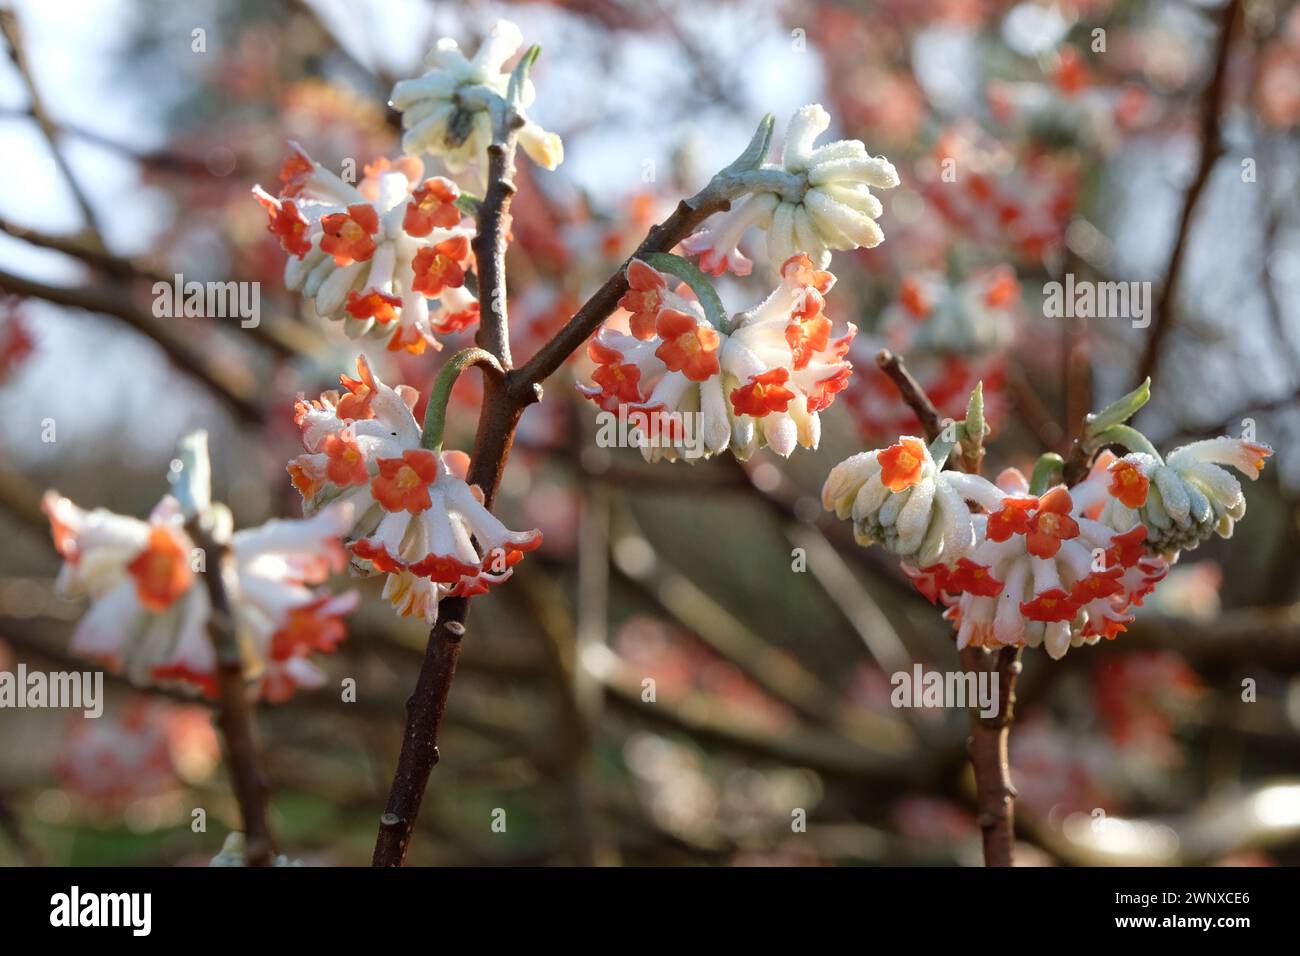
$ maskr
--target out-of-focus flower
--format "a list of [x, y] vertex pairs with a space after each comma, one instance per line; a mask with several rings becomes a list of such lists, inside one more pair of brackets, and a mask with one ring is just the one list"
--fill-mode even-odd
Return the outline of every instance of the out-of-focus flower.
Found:
[[[410, 156], [428, 152], [441, 158], [452, 173], [462, 172], [470, 163], [485, 156], [492, 139], [494, 98], [501, 98], [497, 108], [504, 108], [511, 74], [502, 70], [523, 44], [522, 33], [514, 23], [500, 19], [472, 58], [467, 60], [454, 39], [441, 38], [426, 58], [427, 72], [419, 78], [399, 81], [392, 91], [390, 105], [401, 113], [403, 131], [402, 148]], [[519, 133], [519, 144], [533, 161], [551, 171], [563, 161], [563, 145], [558, 135], [546, 131], [526, 117]], [[536, 97], [532, 80], [523, 80], [518, 107], [529, 107]]]
[[1066, 46], [1057, 51], [1050, 75], [1045, 82], [990, 83], [988, 97], [990, 109], [997, 119], [1034, 143], [1052, 149], [1079, 147], [1107, 149], [1114, 145], [1121, 127], [1138, 124], [1147, 112], [1147, 101], [1138, 88], [1110, 88], [1097, 84], [1081, 54], [1072, 47]]
[[1060, 247], [1079, 194], [1079, 170], [1068, 157], [1039, 153], [1019, 158], [973, 125], [957, 124], [941, 133], [929, 158], [919, 165], [927, 204], [972, 242], [1001, 245], [1026, 262], [1037, 265], [1046, 253]]
[[686, 239], [682, 245], [689, 254], [700, 256], [700, 268], [717, 276], [726, 271], [748, 276], [753, 266], [737, 245], [752, 225], [766, 230], [769, 266], [774, 276], [795, 253], [805, 253], [818, 270], [828, 267], [832, 251], [876, 247], [885, 238], [875, 220], [882, 214], [882, 205], [869, 188], [891, 188], [899, 184], [897, 172], [886, 158], [870, 156], [859, 140], [842, 140], [815, 147], [813, 143], [830, 125], [830, 115], [817, 103], [801, 108], [790, 121], [780, 162], [759, 167], [774, 189], [757, 189], [733, 209], [714, 218], [705, 228]]
[[876, 542], [901, 559], [925, 567], [956, 562], [970, 553], [976, 545], [976, 531], [968, 500], [988, 509], [998, 508], [1003, 496], [996, 486], [979, 476], [941, 470], [920, 438], [905, 436], [887, 449], [862, 452], [847, 459], [831, 469], [822, 489], [822, 505], [842, 519], [852, 518], [856, 541], [865, 547]]
[[34, 342], [27, 328], [25, 320], [14, 298], [9, 298], [5, 306], [4, 315], [0, 319], [0, 384], [5, 383], [11, 375], [31, 354], [34, 349]]
[[856, 328], [850, 324], [844, 337], [831, 339], [832, 323], [823, 311], [824, 297], [835, 280], [830, 273], [816, 269], [808, 257], [799, 253], [784, 261], [781, 285], [760, 305], [731, 319], [722, 330], [710, 324], [700, 304], [671, 290], [669, 278], [637, 259], [627, 269], [632, 287], [620, 303], [630, 315], [630, 335], [608, 321], [589, 345], [588, 355], [597, 365], [590, 384], [578, 389], [605, 410], [625, 412], [647, 460], [707, 457], [728, 448], [743, 461], [764, 444], [787, 458], [797, 445], [815, 449], [820, 439], [819, 411], [830, 405], [851, 374], [851, 366], [844, 358]]
[[1131, 453], [1108, 464], [1109, 496], [1101, 513], [1101, 520], [1115, 529], [1140, 521], [1147, 530], [1147, 543], [1151, 550], [1173, 559], [1181, 549], [1191, 550], [1215, 534], [1225, 538], [1232, 536], [1234, 523], [1244, 516], [1247, 504], [1239, 481], [1222, 466], [1229, 465], [1255, 481], [1273, 450], [1265, 444], [1226, 437], [1220, 437], [1186, 445], [1175, 450], [1164, 460], [1142, 452]]
[[67, 788], [99, 805], [117, 809], [129, 802], [159, 795], [185, 781], [199, 781], [211, 773], [219, 759], [219, 745], [207, 708], [181, 706], [144, 696], [132, 701], [121, 715], [110, 714], [93, 721], [78, 719], [70, 723], [69, 730], [62, 743], [56, 765], [59, 779]]
[[[284, 272], [286, 286], [312, 300], [318, 314], [342, 322], [348, 336], [374, 335], [387, 341], [388, 349], [421, 354], [427, 347], [442, 348], [435, 334], [456, 331], [478, 320], [478, 304], [464, 287], [474, 229], [455, 204], [460, 194], [454, 183], [442, 178], [421, 179], [421, 164], [408, 157], [391, 164], [383, 158], [365, 168], [366, 177], [355, 187], [319, 165], [295, 144], [281, 171], [282, 187], [278, 198], [255, 186], [254, 195], [268, 213], [268, 230], [278, 237], [289, 256]], [[429, 299], [437, 300], [431, 312]]]
[[412, 413], [419, 394], [407, 387], [391, 388], [376, 377], [363, 357], [358, 357], [358, 378], [341, 377], [344, 393], [329, 390], [314, 401], [299, 400], [297, 418], [306, 451], [289, 462], [288, 469], [309, 514], [333, 502], [346, 503], [354, 518], [342, 532], [357, 570], [388, 573], [384, 594], [401, 614], [436, 621], [438, 603], [443, 596], [479, 594], [511, 577], [515, 563], [541, 543], [540, 531], [512, 532], [484, 507], [479, 489], [464, 482], [469, 456], [457, 451], [437, 452], [420, 446], [421, 430]]
[[[182, 683], [214, 697], [217, 688], [215, 652], [207, 630], [212, 605], [198, 573], [219, 573], [215, 563], [205, 570], [199, 560], [206, 561], [186, 533], [180, 508], [174, 497], [164, 497], [146, 522], [100, 509], [86, 511], [51, 490], [43, 500], [57, 549], [65, 560], [57, 584], [67, 596], [90, 595], [92, 606], [75, 629], [71, 650], [103, 662], [140, 685]], [[319, 687], [326, 677], [310, 659], [315, 652], [331, 653], [346, 635], [341, 618], [356, 605], [355, 593], [332, 596], [311, 589], [344, 564], [337, 538], [351, 522], [351, 507], [341, 504], [301, 521], [273, 520], [263, 525], [230, 533], [229, 512], [220, 508], [219, 540], [228, 536], [233, 570], [225, 579], [247, 678], [267, 700], [280, 701], [292, 696], [297, 686]]]
[[882, 314], [876, 333], [857, 336], [849, 356], [860, 370], [844, 395], [863, 440], [871, 441], [915, 428], [915, 415], [902, 400], [893, 382], [875, 366], [874, 357], [882, 347], [908, 356], [908, 368], [942, 416], [961, 418], [968, 397], [978, 382], [983, 384], [986, 422], [996, 431], [1005, 413], [1004, 370], [1007, 349], [1015, 338], [1020, 306], [1020, 288], [1011, 266], [1002, 265], [962, 278], [927, 271], [910, 274], [903, 279], [894, 298]]

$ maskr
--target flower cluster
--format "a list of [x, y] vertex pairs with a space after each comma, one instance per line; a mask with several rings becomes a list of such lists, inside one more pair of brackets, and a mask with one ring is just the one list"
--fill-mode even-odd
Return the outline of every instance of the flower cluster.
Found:
[[[843, 517], [852, 516], [859, 543], [879, 542], [902, 560], [904, 570], [930, 601], [942, 601], [957, 630], [958, 647], [1043, 646], [1057, 659], [1071, 647], [1119, 635], [1133, 619], [1125, 613], [1144, 598], [1167, 571], [1166, 562], [1145, 552], [1146, 529], [1136, 522], [1122, 533], [1084, 515], [1085, 506], [1101, 505], [1095, 481], [1077, 501], [1064, 486], [1056, 486], [1040, 496], [1030, 495], [1024, 477], [1012, 468], [1002, 474], [997, 485], [977, 476], [942, 471], [921, 439], [904, 436], [891, 448], [859, 454], [833, 468], [823, 490], [823, 505]], [[981, 510], [973, 515], [965, 502], [975, 504]]]
[[453, 333], [478, 322], [479, 303], [465, 287], [474, 228], [458, 208], [459, 188], [444, 177], [423, 179], [420, 161], [407, 157], [392, 164], [383, 158], [365, 168], [365, 178], [355, 187], [314, 161], [295, 143], [283, 166], [278, 197], [256, 186], [253, 194], [268, 212], [268, 230], [278, 238], [289, 257], [285, 269], [285, 286], [313, 300], [318, 315], [342, 322], [349, 336], [373, 335], [386, 340], [388, 349], [421, 354], [427, 347], [442, 348], [435, 335]]
[[1008, 246], [1024, 262], [1037, 263], [1047, 252], [1059, 248], [1079, 195], [1079, 168], [1067, 158], [1039, 152], [1018, 160], [1006, 147], [974, 127], [958, 124], [944, 131], [935, 142], [929, 174], [924, 177], [923, 192], [927, 203], [951, 226], [976, 242]]
[[[411, 156], [426, 152], [440, 157], [450, 171], [457, 174], [485, 154], [493, 138], [494, 108], [505, 109], [511, 76], [502, 69], [521, 47], [524, 37], [515, 23], [499, 20], [472, 59], [466, 59], [454, 38], [441, 38], [425, 60], [429, 70], [419, 78], [399, 81], [392, 91], [390, 105], [401, 113], [403, 150]], [[563, 145], [558, 135], [546, 131], [526, 117], [518, 133], [520, 145], [532, 160], [550, 171], [563, 162]], [[524, 78], [520, 86], [516, 109], [530, 106], [536, 94], [532, 82]]]
[[840, 140], [814, 148], [814, 142], [830, 125], [830, 115], [818, 104], [801, 108], [789, 123], [780, 163], [760, 166], [754, 178], [761, 185], [743, 201], [682, 243], [690, 255], [698, 255], [701, 269], [717, 276], [726, 271], [743, 276], [751, 273], [752, 263], [737, 247], [749, 227], [759, 227], [767, 232], [768, 261], [774, 276], [795, 253], [805, 253], [819, 270], [829, 266], [832, 251], [875, 247], [885, 238], [876, 221], [883, 208], [869, 188], [891, 188], [900, 184], [897, 172], [886, 158], [870, 156], [860, 140]]
[[929, 271], [910, 274], [902, 281], [892, 302], [885, 308], [876, 333], [857, 336], [849, 356], [861, 370], [853, 379], [844, 397], [862, 437], [871, 440], [905, 431], [914, 424], [915, 416], [901, 400], [892, 380], [875, 366], [874, 358], [882, 347], [909, 356], [908, 367], [941, 415], [959, 418], [968, 396], [978, 382], [982, 382], [986, 419], [996, 430], [1006, 410], [1005, 383], [1006, 351], [1014, 339], [1020, 307], [1020, 289], [1013, 268], [1001, 264], [961, 278]]
[[783, 261], [780, 286], [760, 305], [714, 327], [700, 303], [675, 289], [671, 277], [636, 259], [627, 267], [629, 289], [620, 302], [623, 313], [607, 322], [589, 345], [589, 356], [596, 364], [591, 383], [578, 388], [606, 411], [625, 410], [643, 438], [639, 443], [647, 459], [704, 458], [729, 448], [743, 460], [764, 444], [787, 458], [797, 445], [814, 449], [820, 440], [820, 413], [847, 384], [852, 369], [845, 356], [856, 329], [850, 324], [844, 336], [832, 339], [832, 323], [824, 313], [824, 296], [835, 281], [831, 273], [817, 269], [806, 255], [796, 254]]
[[295, 416], [306, 451], [287, 465], [294, 485], [301, 492], [308, 515], [344, 502], [353, 517], [344, 533], [356, 570], [388, 574], [383, 594], [401, 614], [435, 622], [441, 597], [479, 594], [511, 577], [515, 563], [541, 543], [540, 531], [512, 532], [485, 508], [480, 490], [465, 481], [468, 458], [463, 452], [442, 452], [421, 446], [421, 429], [411, 411], [419, 396], [407, 386], [390, 387], [374, 376], [363, 356], [358, 358], [358, 378], [341, 376], [342, 391], [327, 391], [316, 400], [299, 399]]
[[[181, 683], [215, 697], [217, 689], [216, 656], [208, 631], [212, 603], [199, 574], [219, 573], [215, 556], [204, 555], [189, 538], [177, 499], [165, 496], [145, 521], [99, 509], [85, 510], [51, 490], [43, 500], [57, 549], [64, 560], [58, 586], [67, 596], [89, 595], [93, 604], [74, 632], [71, 649], [123, 672], [137, 685]], [[311, 589], [343, 566], [345, 557], [336, 538], [351, 520], [349, 507], [327, 508], [308, 520], [273, 520], [261, 526], [230, 533], [229, 511], [219, 510], [224, 526], [216, 537], [227, 538], [234, 571], [223, 576], [243, 659], [245, 677], [270, 701], [287, 700], [298, 687], [320, 687], [326, 676], [311, 660], [313, 653], [331, 653], [346, 636], [341, 617], [356, 606], [356, 593], [333, 595]]]
[[865, 547], [876, 542], [901, 559], [921, 566], [953, 563], [970, 554], [976, 545], [976, 525], [967, 501], [989, 509], [998, 509], [1002, 496], [997, 488], [980, 477], [941, 469], [923, 440], [904, 436], [888, 449], [862, 452], [834, 466], [822, 487], [822, 505], [842, 519], [852, 518], [856, 541]]
[[1109, 496], [1100, 519], [1112, 527], [1122, 527], [1140, 520], [1148, 532], [1148, 546], [1173, 560], [1180, 550], [1192, 549], [1215, 534], [1230, 538], [1235, 523], [1245, 515], [1246, 501], [1239, 481], [1221, 465], [1230, 465], [1254, 481], [1273, 450], [1265, 444], [1226, 437], [1221, 437], [1189, 444], [1172, 451], [1165, 460], [1149, 453], [1135, 452], [1109, 462], [1107, 470], [1110, 477]]

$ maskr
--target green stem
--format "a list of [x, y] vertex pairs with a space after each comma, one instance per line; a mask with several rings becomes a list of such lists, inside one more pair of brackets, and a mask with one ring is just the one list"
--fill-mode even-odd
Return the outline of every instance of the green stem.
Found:
[[1063, 480], [1065, 461], [1058, 453], [1045, 453], [1037, 460], [1031, 476], [1029, 492], [1033, 495], [1040, 495]]
[[1123, 424], [1114, 424], [1096, 433], [1089, 441], [1090, 447], [1100, 448], [1110, 444], [1119, 444], [1131, 451], [1144, 453], [1152, 456], [1158, 461], [1162, 461], [1160, 454], [1148, 439], [1139, 431], [1131, 426]]
[[441, 453], [446, 421], [446, 412], [451, 391], [460, 375], [471, 366], [482, 365], [498, 374], [504, 374], [504, 370], [496, 358], [487, 350], [477, 347], [469, 347], [451, 356], [441, 369], [431, 389], [425, 415], [421, 437], [421, 447]]

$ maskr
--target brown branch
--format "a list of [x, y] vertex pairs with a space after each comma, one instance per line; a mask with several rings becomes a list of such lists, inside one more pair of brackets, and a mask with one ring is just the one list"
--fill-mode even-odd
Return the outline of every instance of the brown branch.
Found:
[[113, 286], [57, 286], [43, 283], [0, 270], [0, 289], [17, 295], [40, 299], [58, 305], [109, 315], [122, 321], [157, 344], [172, 364], [208, 388], [240, 418], [247, 422], [259, 424], [265, 419], [265, 410], [256, 398], [256, 381], [247, 373], [213, 361], [209, 356], [193, 348], [179, 336], [167, 330], [133, 303], [125, 293]]
[[204, 516], [196, 516], [187, 522], [185, 530], [210, 563], [205, 568], [203, 575], [211, 607], [208, 628], [217, 659], [218, 699], [217, 721], [226, 745], [226, 756], [243, 821], [247, 863], [251, 866], [268, 866], [277, 852], [267, 817], [268, 786], [258, 764], [253, 722], [233, 613], [225, 586], [225, 574], [231, 560], [228, 547], [216, 541]]
[[[438, 622], [431, 630], [416, 687], [407, 704], [407, 722], [398, 762], [372, 860], [374, 866], [403, 866], [428, 780], [439, 759], [438, 736], [464, 636], [469, 604], [468, 598], [451, 598], [441, 603]], [[512, 124], [489, 148], [489, 185], [478, 211], [477, 233], [473, 243], [480, 300], [485, 305], [476, 339], [480, 347], [494, 355], [504, 369], [510, 365], [505, 269], [509, 206], [515, 191], [513, 176], [518, 124]], [[509, 455], [516, 427], [526, 404], [515, 401], [501, 376], [485, 374], [483, 403], [467, 481], [481, 488], [487, 508], [493, 505]]]
[[1021, 671], [1021, 646], [1005, 646], [994, 656], [977, 647], [969, 646], [958, 654], [963, 667], [969, 672], [987, 671], [998, 676], [999, 705], [997, 715], [982, 718], [976, 709], [971, 710], [972, 731], [968, 743], [968, 751], [976, 779], [978, 824], [981, 830], [985, 863], [988, 867], [1005, 867], [1014, 865], [1014, 800], [1016, 792], [1011, 780], [1008, 750], [1010, 728], [1014, 715], [1016, 681]]
[[887, 349], [881, 349], [876, 358], [878, 367], [892, 380], [906, 404], [913, 410], [922, 426], [928, 441], [932, 441], [939, 436], [943, 426], [942, 418], [922, 387], [906, 368], [901, 358]]
[[1200, 136], [1202, 147], [1196, 170], [1184, 199], [1173, 244], [1155, 310], [1154, 320], [1137, 371], [1136, 382], [1153, 377], [1161, 357], [1161, 347], [1172, 326], [1178, 286], [1184, 263], [1191, 222], [1214, 167], [1224, 151], [1220, 119], [1226, 95], [1227, 64], [1237, 22], [1240, 18], [1241, 0], [1229, 0], [1221, 13], [1221, 23], [1212, 76], [1202, 96], [1200, 111]]
[[[488, 150], [489, 170], [488, 188], [478, 211], [478, 229], [474, 244], [480, 303], [486, 303], [476, 340], [508, 369], [506, 376], [484, 376], [484, 396], [467, 480], [482, 490], [486, 507], [492, 508], [523, 411], [541, 398], [541, 382], [556, 370], [615, 309], [628, 286], [622, 265], [554, 337], [521, 369], [511, 371], [506, 303], [505, 254], [509, 204], [515, 190], [512, 180], [518, 124], [507, 123], [507, 129], [498, 129]], [[416, 689], [408, 703], [408, 721], [388, 803], [383, 814], [373, 860], [375, 866], [403, 866], [428, 778], [438, 760], [438, 732], [464, 634], [469, 600], [458, 598], [443, 601], [438, 622], [432, 630]], [[733, 184], [714, 182], [690, 200], [684, 200], [666, 221], [652, 228], [635, 255], [671, 249], [710, 215], [729, 208]]]
[[[570, 355], [575, 352], [614, 310], [628, 287], [625, 272], [626, 261], [588, 300], [561, 330], [518, 370], [509, 376], [511, 393], [517, 401], [531, 402], [534, 388], [555, 372]], [[730, 207], [730, 198], [722, 194], [714, 195], [707, 189], [694, 199], [681, 201], [675, 211], [663, 223], [653, 226], [631, 258], [670, 250], [689, 235], [707, 218]]]
[[[75, 237], [49, 234], [0, 218], [0, 232], [39, 248], [55, 251], [75, 259], [108, 277], [124, 282], [140, 281], [152, 284], [162, 282], [171, 285], [174, 280], [174, 275], [165, 275], [152, 263], [137, 258], [122, 256], [106, 251], [98, 245]], [[316, 337], [302, 324], [285, 328], [260, 322], [243, 330], [281, 357], [306, 357], [312, 355]]]
[[8, 43], [10, 57], [28, 94], [30, 115], [37, 124], [70, 191], [88, 230], [102, 243], [97, 216], [84, 191], [63, 154], [58, 143], [59, 128], [46, 111], [27, 58], [22, 37], [22, 32], [14, 12], [3, 8], [0, 12], [0, 29]]

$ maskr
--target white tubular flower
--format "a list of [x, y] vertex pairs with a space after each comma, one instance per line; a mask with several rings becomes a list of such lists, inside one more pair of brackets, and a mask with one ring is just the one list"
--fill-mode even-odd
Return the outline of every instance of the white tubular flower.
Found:
[[922, 439], [906, 435], [890, 448], [859, 453], [833, 467], [822, 489], [822, 505], [842, 519], [852, 518], [856, 542], [866, 547], [875, 542], [903, 560], [922, 567], [953, 563], [971, 553], [976, 544], [975, 526], [967, 502], [974, 502], [984, 508], [997, 508], [1003, 496], [997, 487], [981, 477], [940, 469]]
[[629, 290], [619, 304], [630, 313], [630, 335], [607, 324], [589, 344], [588, 355], [597, 365], [590, 385], [579, 385], [579, 390], [606, 410], [623, 412], [647, 460], [704, 459], [728, 448], [743, 461], [764, 444], [787, 458], [796, 446], [816, 448], [820, 438], [820, 413], [847, 384], [852, 367], [844, 358], [856, 329], [850, 324], [844, 337], [831, 339], [832, 323], [823, 313], [824, 297], [835, 279], [830, 273], [814, 269], [807, 256], [795, 255], [784, 263], [781, 285], [758, 307], [735, 316], [722, 331], [709, 323], [700, 304], [672, 292], [668, 277], [638, 259], [628, 266]]
[[750, 273], [751, 263], [738, 249], [739, 240], [752, 225], [766, 230], [769, 265], [774, 274], [795, 253], [807, 253], [816, 268], [823, 269], [830, 263], [831, 251], [875, 247], [885, 238], [875, 220], [882, 214], [882, 205], [869, 188], [891, 188], [899, 184], [898, 174], [887, 158], [870, 156], [861, 141], [842, 140], [815, 147], [813, 142], [829, 127], [830, 117], [819, 104], [802, 107], [790, 121], [780, 164], [765, 164], [751, 174], [759, 184], [750, 197], [683, 242], [684, 250], [700, 257], [700, 269], [718, 275], [727, 270], [743, 276]]
[[[165, 496], [146, 522], [97, 509], [87, 512], [51, 490], [43, 501], [57, 548], [65, 561], [59, 584], [69, 596], [88, 594], [93, 604], [74, 632], [71, 649], [122, 671], [137, 685], [182, 683], [215, 697], [217, 686], [215, 653], [207, 630], [211, 601], [194, 568], [196, 550], [185, 529], [177, 500]], [[356, 593], [333, 596], [309, 588], [342, 568], [344, 556], [337, 539], [351, 521], [351, 508], [342, 504], [302, 521], [275, 521], [229, 535], [229, 512], [219, 507], [218, 539], [228, 537], [234, 568], [225, 581], [244, 662], [244, 674], [266, 700], [283, 701], [299, 687], [317, 687], [326, 679], [310, 658], [316, 652], [331, 653], [346, 634], [341, 618], [356, 605]]]
[[1109, 492], [1100, 520], [1114, 528], [1141, 522], [1146, 528], [1149, 548], [1172, 559], [1181, 550], [1194, 548], [1215, 534], [1225, 538], [1232, 536], [1235, 522], [1245, 516], [1246, 502], [1240, 482], [1223, 466], [1230, 465], [1252, 480], [1257, 479], [1273, 449], [1265, 444], [1220, 436], [1177, 448], [1163, 462], [1152, 454], [1132, 453], [1108, 464]]
[[433, 624], [441, 597], [479, 594], [511, 577], [515, 563], [541, 544], [541, 531], [511, 532], [483, 506], [479, 489], [465, 482], [469, 456], [459, 451], [436, 452], [421, 446], [421, 429], [411, 411], [420, 396], [405, 385], [393, 389], [374, 376], [363, 357], [358, 357], [358, 379], [341, 376], [344, 393], [328, 391], [315, 401], [298, 400], [295, 416], [307, 451], [290, 462], [287, 468], [309, 514], [329, 502], [346, 502], [354, 518], [343, 534], [356, 571], [388, 574], [384, 592], [400, 615], [423, 617]]
[[[421, 354], [427, 347], [442, 348], [435, 334], [456, 331], [477, 320], [477, 303], [464, 287], [474, 227], [455, 203], [461, 194], [455, 184], [443, 178], [422, 179], [421, 163], [408, 157], [392, 165], [382, 159], [366, 167], [366, 177], [356, 188], [311, 160], [297, 144], [281, 172], [283, 187], [276, 198], [258, 186], [252, 192], [268, 213], [268, 230], [279, 238], [287, 254], [285, 285], [312, 300], [319, 315], [342, 322], [348, 336], [372, 335], [387, 341], [388, 349]], [[440, 300], [431, 316], [429, 299]]]
[[[456, 174], [484, 155], [493, 138], [493, 103], [499, 98], [499, 107], [504, 108], [511, 74], [502, 70], [523, 44], [522, 33], [514, 23], [500, 19], [472, 59], [466, 59], [454, 38], [441, 38], [425, 60], [429, 70], [419, 78], [400, 81], [393, 88], [390, 105], [402, 114], [402, 150], [412, 156], [426, 151], [441, 158], [449, 170]], [[557, 134], [547, 132], [526, 118], [519, 134], [519, 144], [533, 161], [551, 171], [563, 161], [563, 145]], [[519, 91], [519, 107], [529, 107], [536, 96], [532, 81], [525, 79]]]

